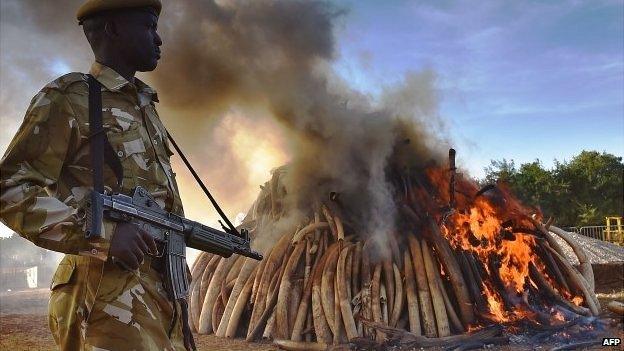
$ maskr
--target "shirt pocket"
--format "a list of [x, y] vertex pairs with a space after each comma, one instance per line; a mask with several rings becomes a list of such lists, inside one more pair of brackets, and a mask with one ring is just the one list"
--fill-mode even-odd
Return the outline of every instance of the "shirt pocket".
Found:
[[152, 161], [148, 154], [144, 138], [138, 125], [135, 125], [126, 131], [117, 133], [112, 132], [108, 134], [109, 141], [116, 155], [120, 159], [123, 170], [123, 182], [122, 187], [127, 190], [130, 190], [141, 183], [138, 179], [143, 179], [143, 181], [150, 179], [149, 171]]
[[126, 109], [122, 109], [114, 107], [104, 107], [103, 110], [103, 125], [104, 129], [108, 130], [114, 133], [121, 133], [129, 131], [137, 128], [140, 123], [140, 117], [135, 114], [132, 114], [132, 112], [137, 112]]

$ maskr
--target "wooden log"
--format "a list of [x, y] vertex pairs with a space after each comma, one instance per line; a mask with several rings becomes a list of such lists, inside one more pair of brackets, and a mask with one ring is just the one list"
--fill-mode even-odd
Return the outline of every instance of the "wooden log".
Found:
[[290, 336], [289, 327], [288, 312], [290, 292], [293, 286], [292, 281], [293, 275], [300, 259], [305, 248], [305, 242], [301, 241], [296, 244], [293, 252], [289, 258], [285, 267], [284, 272], [279, 287], [278, 298], [276, 308], [276, 319], [275, 338], [287, 338]]
[[429, 288], [431, 295], [437, 328], [438, 336], [443, 337], [450, 335], [450, 330], [447, 313], [441, 291], [438, 284], [439, 266], [433, 259], [433, 254], [426, 241], [422, 241], [422, 251]]
[[245, 284], [238, 295], [238, 297], [230, 314], [229, 321], [226, 328], [225, 337], [231, 338], [235, 337], [240, 322], [240, 318], [248, 302], [256, 275], [259, 269], [259, 265], [257, 263], [256, 267], [249, 276]]
[[410, 332], [420, 335], [422, 334], [419, 306], [416, 283], [410, 252], [405, 250], [404, 255], [404, 269], [407, 301], [407, 305], [409, 321], [409, 328]]
[[358, 337], [357, 327], [356, 326], [351, 307], [351, 300], [348, 293], [348, 285], [350, 285], [350, 280], [346, 273], [347, 260], [348, 252], [351, 250], [352, 246], [346, 246], [341, 252], [338, 261], [336, 279], [337, 286], [336, 286], [342, 318], [348, 340], [350, 341]]
[[573, 239], [569, 233], [555, 226], [551, 225], [549, 229], [551, 233], [552, 232], [556, 234], [569, 244], [573, 250], [579, 261], [579, 270], [582, 275], [588, 284], [589, 290], [593, 293], [595, 290], [595, 286], [593, 269], [587, 257], [585, 250]]
[[221, 285], [227, 274], [237, 258], [236, 256], [230, 256], [232, 257], [222, 259], [219, 263], [208, 286], [206, 294], [203, 303], [199, 321], [199, 334], [208, 334], [213, 332], [212, 323], [212, 314], [214, 309], [214, 305], [217, 301], [221, 289]]
[[410, 250], [412, 258], [412, 264], [414, 269], [420, 305], [420, 312], [421, 312], [423, 332], [426, 337], [437, 337], [437, 330], [434, 312], [426, 274], [420, 241], [412, 235], [408, 236]]
[[473, 306], [466, 284], [458, 264], [454, 256], [449, 243], [441, 234], [437, 225], [433, 219], [428, 219], [430, 231], [424, 231], [435, 249], [441, 262], [449, 276], [451, 285], [453, 288], [458, 304], [460, 317], [465, 328], [475, 321]]
[[390, 326], [396, 327], [400, 316], [403, 309], [404, 296], [404, 292], [401, 274], [396, 264], [393, 263], [393, 268], [395, 287], [395, 296], [394, 305], [392, 309], [392, 313], [390, 314], [389, 323]]
[[542, 274], [535, 266], [532, 262], [529, 265], [529, 274], [531, 279], [537, 286], [540, 292], [551, 298], [554, 302], [559, 304], [573, 312], [582, 315], [587, 316], [591, 316], [591, 312], [587, 309], [581, 306], [577, 306], [561, 296], [551, 285]]

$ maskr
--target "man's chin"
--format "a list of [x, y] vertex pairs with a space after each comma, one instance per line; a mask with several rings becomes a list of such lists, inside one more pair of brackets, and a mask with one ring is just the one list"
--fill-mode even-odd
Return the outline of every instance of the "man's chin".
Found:
[[158, 62], [159, 61], [155, 60], [149, 64], [145, 65], [138, 69], [139, 72], [149, 72], [155, 70], [158, 64]]

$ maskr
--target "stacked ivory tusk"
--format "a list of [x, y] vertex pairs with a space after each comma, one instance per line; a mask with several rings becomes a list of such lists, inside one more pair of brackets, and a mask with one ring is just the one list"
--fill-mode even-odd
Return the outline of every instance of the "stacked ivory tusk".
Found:
[[[387, 338], [388, 329], [373, 326], [401, 329], [424, 338], [442, 338], [465, 333], [488, 318], [488, 304], [482, 290], [484, 277], [473, 255], [453, 248], [442, 235], [435, 221], [429, 220], [430, 227], [421, 232], [405, 232], [387, 237], [383, 243], [345, 231], [344, 219], [326, 206], [320, 206], [314, 215], [295, 230], [282, 233], [264, 253], [264, 259], [260, 262], [236, 255], [226, 258], [202, 252], [191, 269], [192, 279], [189, 298], [191, 326], [200, 334], [214, 334], [221, 337], [243, 337], [247, 340], [272, 339], [287, 349], [324, 349], [327, 345], [348, 343], [364, 338], [382, 342]], [[552, 238], [552, 232], [568, 241], [566, 233], [552, 226], [548, 228], [535, 220], [536, 231], [543, 233], [543, 240], [539, 241], [538, 259], [528, 267], [532, 288], [553, 304], [577, 315], [599, 315], [600, 307], [593, 290], [593, 274], [581, 248], [570, 242], [581, 263], [580, 270], [570, 264]], [[260, 230], [263, 221], [270, 222], [279, 218], [279, 197], [275, 186], [265, 188], [243, 225], [254, 226], [250, 231]], [[563, 289], [582, 295], [585, 306], [576, 305], [561, 293]]]
[[[440, 267], [449, 267], [430, 241], [412, 234], [406, 234], [408, 245], [400, 252], [393, 253], [390, 258], [377, 262], [370, 261], [379, 247], [370, 241], [361, 241], [345, 236], [336, 228], [328, 230], [329, 219], [293, 233], [285, 233], [261, 262], [238, 256], [224, 258], [206, 253], [200, 255], [193, 267], [190, 301], [192, 326], [201, 334], [212, 333], [222, 337], [244, 336], [250, 341], [265, 338], [333, 344], [345, 343], [359, 337], [366, 337], [381, 341], [386, 337], [382, 331], [368, 329], [361, 320], [367, 320], [430, 337], [442, 337], [465, 332], [475, 317], [471, 312], [463, 312], [458, 303], [464, 300], [469, 302], [468, 311], [472, 311], [474, 304], [467, 289], [454, 290], [450, 278], [441, 276]], [[582, 290], [588, 297], [589, 309], [575, 305], [563, 298], [532, 264], [531, 277], [539, 288], [568, 308], [580, 315], [598, 315], [597, 300], [582, 275], [553, 249], [549, 249], [549, 253], [566, 272], [564, 276], [568, 283]], [[461, 273], [459, 279], [465, 287], [466, 277]]]

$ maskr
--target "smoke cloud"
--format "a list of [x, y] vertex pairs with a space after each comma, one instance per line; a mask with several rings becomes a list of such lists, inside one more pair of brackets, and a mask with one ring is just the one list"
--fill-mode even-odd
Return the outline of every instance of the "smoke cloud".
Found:
[[[354, 90], [332, 70], [332, 62], [336, 57], [335, 27], [346, 12], [325, 1], [282, 0], [234, 1], [200, 1], [180, 0], [165, 2], [158, 29], [163, 37], [163, 59], [155, 72], [146, 76], [159, 92], [160, 113], [169, 129], [178, 137], [189, 155], [230, 213], [250, 205], [260, 184], [269, 178], [268, 169], [288, 162], [288, 169], [282, 179], [287, 193], [285, 205], [295, 213], [300, 213], [325, 200], [330, 192], [336, 192], [361, 225], [360, 231], [383, 234], [393, 230], [395, 209], [388, 177], [388, 161], [402, 148], [408, 148], [413, 165], [439, 159], [441, 144], [438, 131], [444, 129], [437, 114], [437, 95], [434, 88], [435, 74], [429, 71], [411, 73], [398, 85], [386, 88], [379, 98], [373, 99]], [[11, 1], [2, 1], [3, 12], [8, 9], [24, 22], [11, 22], [16, 29], [3, 36], [5, 43], [23, 33], [46, 38], [46, 56], [57, 57], [73, 69], [89, 55], [87, 43], [76, 49], [75, 44], [80, 33], [73, 18], [69, 18], [67, 8], [77, 8], [80, 1], [66, 0], [47, 3], [33, 0]], [[11, 68], [36, 81], [47, 74], [32, 69], [35, 57], [18, 65], [17, 61], [23, 55], [3, 52], [3, 71], [5, 56], [11, 58]], [[250, 157], [256, 146], [264, 144], [271, 157], [262, 161]], [[263, 161], [265, 177], [249, 170]], [[188, 195], [194, 204], [202, 201], [199, 195]], [[182, 176], [182, 193], [191, 181]], [[12, 97], [3, 93], [2, 103]]]

